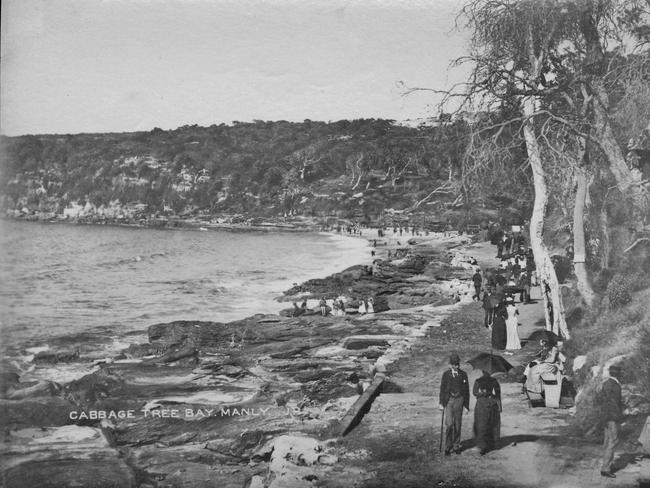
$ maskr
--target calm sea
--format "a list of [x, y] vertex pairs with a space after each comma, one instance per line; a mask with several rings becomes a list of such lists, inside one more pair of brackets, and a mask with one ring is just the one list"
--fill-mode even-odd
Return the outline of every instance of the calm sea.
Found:
[[369, 263], [370, 254], [365, 240], [313, 233], [273, 233], [173, 230], [0, 221], [0, 311], [2, 348], [4, 354], [15, 356], [35, 347], [53, 346], [73, 342], [114, 350], [133, 342], [143, 342], [146, 328], [152, 324], [177, 320], [229, 321], [257, 313], [274, 312], [292, 305], [273, 300], [294, 283], [325, 276], [354, 264]]

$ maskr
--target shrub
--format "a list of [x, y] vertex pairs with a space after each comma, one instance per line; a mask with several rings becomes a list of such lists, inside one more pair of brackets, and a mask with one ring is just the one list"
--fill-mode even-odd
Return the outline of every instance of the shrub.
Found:
[[631, 293], [633, 285], [633, 281], [630, 277], [619, 274], [617, 274], [612, 279], [608, 285], [607, 290], [607, 295], [610, 309], [615, 309], [620, 308], [631, 302], [632, 298]]
[[578, 433], [590, 440], [595, 440], [594, 437], [600, 435], [602, 431], [601, 427], [603, 422], [603, 414], [599, 397], [599, 379], [590, 378], [583, 386], [576, 398], [576, 413], [570, 420], [571, 427]]
[[600, 292], [605, 292], [609, 283], [611, 280], [614, 274], [611, 269], [607, 268], [603, 268], [605, 269], [600, 270], [595, 278], [593, 283], [595, 291]]
[[573, 271], [572, 266], [571, 260], [565, 256], [557, 255], [552, 255], [551, 259], [553, 263], [557, 278], [559, 283], [565, 283], [567, 279], [571, 276]]
[[650, 349], [650, 326], [646, 320], [645, 326], [640, 331], [638, 339], [638, 348], [634, 355], [630, 358], [630, 366], [629, 371], [631, 375], [630, 381], [637, 384], [640, 388], [643, 395], [650, 396], [650, 356], [648, 352]]

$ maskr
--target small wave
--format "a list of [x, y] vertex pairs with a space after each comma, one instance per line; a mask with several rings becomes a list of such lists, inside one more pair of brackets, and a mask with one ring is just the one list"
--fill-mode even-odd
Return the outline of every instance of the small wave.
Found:
[[228, 289], [225, 287], [221, 286], [219, 287], [215, 287], [208, 289], [208, 294], [213, 295], [219, 295], [228, 292]]
[[134, 263], [147, 262], [163, 257], [167, 257], [167, 252], [154, 252], [148, 255], [137, 255], [130, 257], [123, 258], [99, 263], [95, 266], [102, 268], [106, 268], [109, 269], [126, 265], [133, 265]]

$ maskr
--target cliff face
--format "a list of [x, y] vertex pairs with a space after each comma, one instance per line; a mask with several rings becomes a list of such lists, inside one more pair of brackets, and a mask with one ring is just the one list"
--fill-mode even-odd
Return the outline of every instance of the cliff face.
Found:
[[[56, 216], [60, 218], [103, 218], [150, 219], [173, 215], [214, 217], [224, 214], [245, 214], [249, 216], [330, 215], [359, 219], [380, 215], [386, 209], [404, 210], [425, 199], [419, 210], [436, 211], [457, 199], [460, 190], [454, 181], [459, 172], [467, 125], [463, 121], [448, 128], [431, 126], [415, 128], [396, 125], [391, 121], [370, 119], [329, 123], [306, 121], [302, 123], [263, 122], [205, 127], [186, 126], [170, 131], [155, 130], [143, 133], [58, 135], [3, 137], [0, 193], [3, 212], [11, 216]], [[426, 199], [431, 190], [444, 184], [446, 189]]]

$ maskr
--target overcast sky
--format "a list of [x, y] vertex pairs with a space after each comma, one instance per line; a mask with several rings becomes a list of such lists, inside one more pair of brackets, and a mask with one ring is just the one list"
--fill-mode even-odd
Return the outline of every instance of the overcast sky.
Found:
[[302, 0], [2, 0], [1, 132], [5, 135], [149, 130], [155, 127], [169, 129], [188, 124], [206, 125], [255, 120], [332, 120], [375, 117], [401, 120], [435, 115], [435, 97], [429, 92], [403, 97], [396, 83], [401, 80], [409, 85], [444, 88], [463, 77], [461, 70], [448, 71], [449, 62], [463, 53], [466, 41], [453, 29], [459, 2], [452, 0], [357, 0], [321, 0], [314, 2]]

